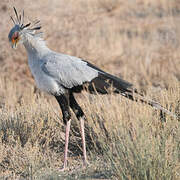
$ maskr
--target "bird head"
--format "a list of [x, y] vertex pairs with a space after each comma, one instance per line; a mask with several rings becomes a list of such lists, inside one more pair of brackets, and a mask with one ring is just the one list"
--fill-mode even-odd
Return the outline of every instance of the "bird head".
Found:
[[32, 35], [34, 34], [35, 30], [37, 30], [41, 29], [41, 27], [39, 23], [41, 22], [39, 21], [34, 21], [31, 26], [31, 23], [29, 23], [24, 25], [24, 10], [21, 16], [21, 13], [19, 16], [18, 14], [15, 7], [13, 7], [16, 17], [15, 21], [12, 16], [11, 17], [10, 15], [12, 22], [13, 20], [14, 26], [10, 31], [8, 37], [9, 41], [11, 44], [12, 48], [16, 48], [18, 43], [24, 41], [24, 36], [27, 32], [28, 33]]

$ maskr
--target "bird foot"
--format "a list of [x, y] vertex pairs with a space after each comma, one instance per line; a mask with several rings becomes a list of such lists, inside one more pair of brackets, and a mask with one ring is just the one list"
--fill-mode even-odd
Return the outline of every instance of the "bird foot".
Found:
[[58, 170], [61, 172], [65, 172], [63, 171], [67, 170], [67, 167], [64, 167], [64, 166]]
[[62, 168], [59, 169], [59, 171], [63, 172], [68, 169], [67, 163], [65, 163]]

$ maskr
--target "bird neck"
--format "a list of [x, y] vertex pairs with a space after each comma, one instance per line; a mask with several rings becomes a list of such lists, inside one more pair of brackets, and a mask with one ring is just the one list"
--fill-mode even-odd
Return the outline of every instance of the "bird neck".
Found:
[[27, 51], [29, 57], [30, 56], [42, 56], [50, 51], [50, 50], [46, 45], [45, 41], [40, 37], [35, 35], [33, 35], [26, 33], [28, 34], [25, 34], [23, 38], [24, 38], [23, 43]]

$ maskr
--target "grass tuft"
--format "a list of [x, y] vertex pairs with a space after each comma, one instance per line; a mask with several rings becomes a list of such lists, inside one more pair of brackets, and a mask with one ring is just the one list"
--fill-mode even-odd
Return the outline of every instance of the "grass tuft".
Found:
[[79, 121], [72, 114], [72, 125], [70, 133], [69, 156], [68, 161], [69, 169], [63, 173], [59, 171], [63, 164], [63, 156], [65, 137], [65, 131], [59, 106], [53, 97], [37, 90], [34, 81], [27, 65], [25, 49], [20, 44], [16, 51], [11, 50], [7, 38], [7, 33], [13, 27], [8, 18], [12, 11], [12, 6], [25, 10], [25, 21], [29, 21], [40, 17], [48, 46], [56, 51], [80, 57], [91, 62], [106, 71], [133, 83], [138, 89], [148, 97], [160, 103], [169, 110], [176, 113], [180, 120], [180, 49], [180, 27], [179, 23], [180, 5], [177, 1], [161, 0], [138, 0], [134, 1], [114, 0], [72, 0], [50, 1], [32, 0], [31, 4], [27, 1], [17, 1], [12, 4], [5, 0], [1, 0], [0, 13], [1, 17], [0, 40], [0, 121], [0, 179], [48, 179], [100, 179], [145, 180], [168, 179], [176, 180], [180, 179], [180, 122], [166, 115], [164, 123], [160, 120], [159, 112], [144, 104], [132, 102], [118, 95], [98, 96], [86, 94], [75, 96], [87, 116], [85, 124], [85, 129], [89, 164], [87, 168], [82, 169], [82, 148]]

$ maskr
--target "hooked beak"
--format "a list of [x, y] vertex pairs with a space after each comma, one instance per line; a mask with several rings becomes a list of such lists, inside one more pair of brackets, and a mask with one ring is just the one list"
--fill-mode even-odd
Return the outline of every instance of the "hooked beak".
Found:
[[16, 49], [17, 47], [18, 39], [16, 40], [12, 39], [11, 45], [13, 49]]
[[13, 47], [11, 48], [16, 49], [17, 47], [16, 43], [10, 45]]

